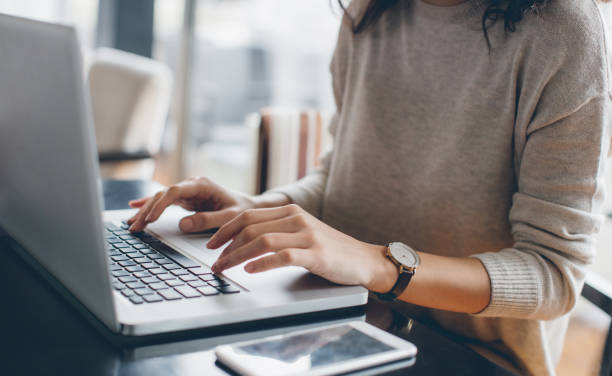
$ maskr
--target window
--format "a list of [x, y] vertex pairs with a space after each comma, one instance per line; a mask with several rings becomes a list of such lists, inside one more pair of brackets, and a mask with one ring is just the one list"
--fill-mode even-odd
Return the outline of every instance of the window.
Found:
[[[193, 40], [189, 80], [189, 105], [185, 107], [189, 112], [184, 123], [184, 176], [205, 175], [224, 185], [250, 193], [253, 188], [248, 178], [253, 164], [252, 135], [245, 123], [245, 116], [267, 106], [334, 110], [329, 71], [329, 63], [336, 41], [340, 18], [327, 0], [304, 1], [298, 0], [196, 0], [193, 5]], [[176, 0], [157, 0], [155, 12], [155, 30], [154, 57], [167, 63], [178, 73], [181, 53], [181, 32], [184, 4], [189, 4], [190, 0], [177, 4]], [[176, 119], [181, 106], [175, 106], [172, 118]], [[180, 79], [175, 84], [180, 91]]]

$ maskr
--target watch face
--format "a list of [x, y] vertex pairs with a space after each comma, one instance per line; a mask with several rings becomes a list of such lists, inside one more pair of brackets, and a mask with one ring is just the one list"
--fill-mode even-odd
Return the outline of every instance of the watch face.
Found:
[[413, 268], [418, 266], [420, 262], [418, 255], [413, 249], [402, 243], [396, 243], [398, 242], [389, 244], [390, 254], [400, 263], [406, 267]]

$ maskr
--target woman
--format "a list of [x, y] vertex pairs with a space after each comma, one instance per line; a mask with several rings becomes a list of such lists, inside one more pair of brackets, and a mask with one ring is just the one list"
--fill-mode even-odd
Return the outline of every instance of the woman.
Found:
[[[561, 352], [569, 313], [580, 294], [585, 272], [594, 255], [593, 240], [601, 221], [603, 167], [608, 148], [609, 86], [604, 29], [598, 6], [591, 0], [395, 0], [352, 1], [342, 26], [331, 67], [337, 112], [331, 126], [335, 147], [324, 159], [323, 167], [296, 183], [253, 198], [231, 191], [204, 178], [188, 180], [154, 196], [132, 202], [141, 209], [130, 221], [132, 231], [140, 231], [173, 203], [197, 212], [181, 220], [180, 228], [187, 233], [221, 226], [207, 246], [214, 249], [233, 239], [212, 268], [217, 273], [249, 260], [244, 269], [256, 273], [288, 265], [298, 265], [340, 284], [360, 284], [377, 293], [395, 292], [396, 300], [411, 303], [444, 327], [510, 360], [522, 373], [553, 374]], [[402, 242], [421, 259], [412, 280], [400, 282], [400, 270], [386, 251], [390, 242]]]

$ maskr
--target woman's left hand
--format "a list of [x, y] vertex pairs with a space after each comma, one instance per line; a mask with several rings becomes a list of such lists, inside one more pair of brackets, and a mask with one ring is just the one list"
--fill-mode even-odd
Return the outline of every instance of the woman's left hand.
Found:
[[273, 253], [252, 261], [245, 266], [245, 270], [251, 274], [290, 265], [304, 267], [313, 273], [336, 283], [348, 285], [362, 285], [371, 290], [385, 292], [391, 289], [397, 278], [398, 269], [384, 256], [385, 247], [361, 242], [330, 227], [306, 212], [297, 205], [293, 204], [274, 208], [246, 210], [220, 228], [207, 244], [207, 248], [218, 248], [229, 240], [233, 240], [222, 253], [213, 267], [213, 271], [217, 273], [267, 253]]

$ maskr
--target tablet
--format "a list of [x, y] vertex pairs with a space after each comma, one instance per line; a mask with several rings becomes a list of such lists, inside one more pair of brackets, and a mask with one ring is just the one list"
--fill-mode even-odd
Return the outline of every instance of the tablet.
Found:
[[244, 376], [301, 375], [310, 376], [336, 374], [372, 367], [416, 356], [417, 348], [411, 343], [364, 322], [357, 321], [348, 323], [318, 328], [228, 345], [219, 346], [215, 350], [218, 360], [234, 371]]

